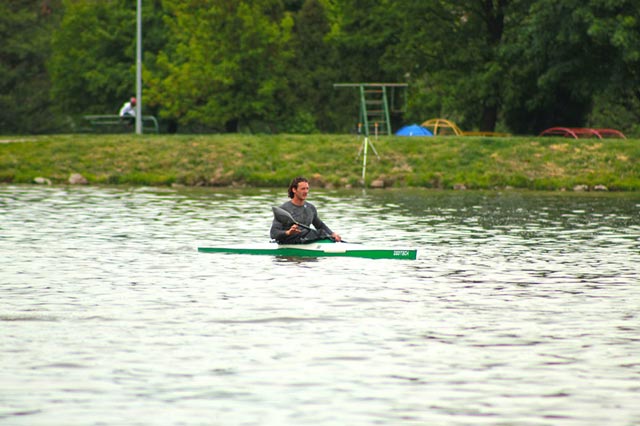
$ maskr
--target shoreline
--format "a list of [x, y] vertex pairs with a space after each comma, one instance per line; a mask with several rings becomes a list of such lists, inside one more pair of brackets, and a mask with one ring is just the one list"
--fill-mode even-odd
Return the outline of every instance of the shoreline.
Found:
[[552, 137], [409, 137], [385, 136], [373, 140], [379, 157], [370, 151], [367, 159], [366, 186], [361, 183], [363, 159], [359, 152], [363, 140], [355, 135], [257, 135], [235, 134], [213, 135], [100, 135], [75, 134], [71, 135], [10, 136], [0, 138], [0, 184], [72, 184], [168, 187], [202, 187], [257, 188], [286, 186], [293, 176], [305, 175], [315, 188], [338, 189], [381, 188], [423, 188], [449, 190], [498, 190], [521, 189], [576, 192], [597, 191], [640, 191], [640, 164], [633, 159], [640, 158], [640, 140], [618, 139], [571, 139]]

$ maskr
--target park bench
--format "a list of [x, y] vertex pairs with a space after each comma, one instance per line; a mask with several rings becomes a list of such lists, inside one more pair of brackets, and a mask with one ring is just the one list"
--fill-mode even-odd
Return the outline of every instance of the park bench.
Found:
[[[127, 133], [135, 131], [135, 121], [129, 118], [123, 118], [118, 115], [86, 115], [82, 117], [82, 121], [81, 131], [91, 133]], [[143, 133], [151, 132], [155, 133], [159, 133], [159, 127], [157, 119], [153, 116], [142, 116], [142, 127]]]

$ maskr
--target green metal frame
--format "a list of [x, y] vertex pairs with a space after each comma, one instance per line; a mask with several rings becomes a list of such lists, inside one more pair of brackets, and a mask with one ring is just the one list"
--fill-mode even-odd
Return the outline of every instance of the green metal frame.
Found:
[[[84, 126], [83, 131], [91, 132], [114, 133], [127, 133], [136, 130], [126, 127], [122, 117], [118, 115], [86, 115], [82, 117]], [[142, 116], [142, 125], [145, 130], [155, 133], [159, 133], [159, 125], [157, 119], [153, 116]]]
[[[372, 127], [375, 128], [377, 123], [379, 126], [380, 134], [392, 135], [390, 115], [390, 109], [388, 89], [395, 90], [395, 88], [405, 88], [409, 85], [401, 83], [336, 83], [333, 87], [353, 87], [358, 88], [360, 101], [359, 116], [359, 122], [362, 126], [366, 137], [369, 137]], [[393, 102], [393, 92], [390, 100]], [[373, 118], [377, 120], [372, 122]]]

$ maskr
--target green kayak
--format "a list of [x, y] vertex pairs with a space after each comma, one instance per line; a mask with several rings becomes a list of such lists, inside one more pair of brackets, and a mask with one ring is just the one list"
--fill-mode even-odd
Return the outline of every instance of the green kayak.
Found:
[[213, 247], [198, 247], [198, 252], [213, 253], [223, 253], [257, 255], [266, 255], [288, 257], [353, 257], [375, 259], [396, 259], [415, 260], [417, 257], [417, 249], [405, 248], [397, 248], [373, 246], [355, 243], [334, 242], [330, 240], [323, 240], [305, 244], [288, 244], [266, 243], [244, 244], [232, 245]]

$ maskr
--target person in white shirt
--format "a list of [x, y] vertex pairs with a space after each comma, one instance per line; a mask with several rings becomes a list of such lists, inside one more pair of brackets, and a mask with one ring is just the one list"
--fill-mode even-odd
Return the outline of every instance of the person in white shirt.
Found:
[[135, 114], [136, 98], [132, 97], [129, 102], [124, 103], [119, 112], [119, 116], [124, 119], [130, 124], [132, 124], [135, 118]]

